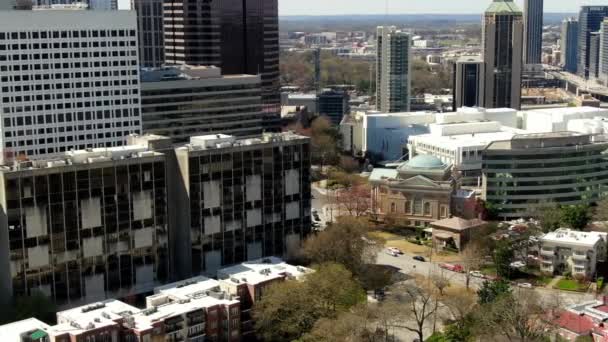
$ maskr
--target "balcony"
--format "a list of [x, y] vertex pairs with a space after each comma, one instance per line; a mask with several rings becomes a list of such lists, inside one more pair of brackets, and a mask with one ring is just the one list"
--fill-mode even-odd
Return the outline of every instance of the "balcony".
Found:
[[585, 254], [573, 253], [572, 256], [573, 259], [576, 260], [587, 260], [590, 258]]
[[551, 249], [542, 249], [541, 251], [541, 255], [553, 256], [555, 254], [555, 250]]

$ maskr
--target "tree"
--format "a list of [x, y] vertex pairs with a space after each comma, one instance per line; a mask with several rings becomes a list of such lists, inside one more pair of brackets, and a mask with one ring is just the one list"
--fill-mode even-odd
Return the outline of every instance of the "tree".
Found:
[[532, 215], [535, 218], [540, 222], [540, 229], [545, 233], [549, 232], [554, 231], [560, 227], [562, 220], [562, 213], [558, 205], [547, 204], [542, 206], [535, 209]]
[[521, 291], [516, 294], [510, 294], [499, 297], [496, 301], [483, 305], [477, 316], [477, 320], [480, 328], [480, 333], [489, 337], [493, 337], [504, 336], [508, 341], [529, 342], [538, 342], [545, 341], [548, 337], [552, 326], [544, 321], [545, 311], [537, 295], [534, 291]]
[[483, 282], [483, 283], [481, 288], [477, 291], [478, 299], [478, 304], [486, 304], [494, 302], [500, 298], [504, 296], [510, 295], [512, 290], [508, 282], [501, 280], [491, 281], [487, 280]]
[[376, 326], [379, 325], [375, 322], [377, 318], [374, 314], [374, 309], [366, 304], [361, 304], [350, 311], [342, 313], [335, 319], [321, 318], [315, 325], [311, 332], [305, 334], [299, 342], [332, 342], [336, 341], [351, 342], [381, 342], [387, 334], [376, 331]]
[[574, 229], [579, 230], [583, 230], [587, 226], [591, 219], [590, 214], [590, 210], [589, 206], [585, 205], [578, 205], [574, 206], [565, 206], [561, 208], [561, 221], [564, 226]]
[[511, 270], [510, 264], [512, 263], [514, 256], [514, 251], [512, 246], [509, 241], [500, 241], [496, 246], [494, 250], [493, 257], [497, 272], [497, 275], [501, 277], [509, 278]]
[[365, 269], [366, 265], [375, 263], [378, 253], [383, 245], [383, 241], [374, 237], [370, 236], [371, 227], [364, 219], [345, 216], [339, 218], [331, 227], [317, 234], [310, 237], [304, 242], [303, 249], [303, 257], [312, 263], [319, 264], [331, 262], [343, 265], [351, 272], [357, 276], [362, 276]]
[[270, 285], [266, 290], [261, 300], [255, 303], [253, 310], [256, 331], [259, 337], [266, 341], [289, 341], [296, 340], [312, 329], [317, 321], [322, 318], [334, 319], [341, 313], [347, 311], [365, 300], [365, 293], [352, 276], [350, 272], [340, 265], [334, 264], [325, 264], [317, 267], [314, 273], [307, 275], [303, 281], [288, 280]]
[[444, 330], [444, 337], [446, 341], [453, 342], [466, 342], [472, 340], [473, 336], [474, 320], [473, 314], [477, 308], [475, 300], [469, 293], [464, 292], [460, 292], [451, 295], [443, 299], [442, 302], [451, 314], [452, 324], [448, 325]]
[[470, 286], [471, 275], [470, 272], [478, 269], [483, 265], [484, 249], [481, 241], [470, 241], [465, 247], [461, 254], [462, 258], [462, 264], [464, 271], [466, 289], [468, 290]]
[[371, 188], [366, 184], [361, 185], [355, 185], [348, 188], [337, 190], [335, 199], [337, 204], [345, 209], [350, 216], [358, 217], [367, 213], [371, 208]]
[[594, 221], [608, 221], [608, 199], [603, 199], [597, 203], [593, 217]]
[[409, 317], [410, 318], [392, 325], [397, 328], [402, 328], [413, 332], [417, 334], [420, 341], [424, 341], [424, 328], [429, 323], [428, 320], [435, 314], [437, 307], [434, 302], [433, 298], [432, 291], [423, 289], [418, 287], [409, 286], [404, 288], [401, 296], [403, 304], [402, 308]]
[[339, 167], [344, 171], [348, 173], [355, 173], [359, 172], [361, 167], [358, 161], [351, 157], [347, 156], [341, 156], [340, 159]]

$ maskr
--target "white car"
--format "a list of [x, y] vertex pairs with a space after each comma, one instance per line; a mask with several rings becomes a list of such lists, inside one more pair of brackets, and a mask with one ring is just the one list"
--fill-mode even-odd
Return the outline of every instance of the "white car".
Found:
[[484, 279], [485, 277], [485, 275], [479, 271], [471, 271], [469, 274], [473, 277], [477, 278], [481, 278]]
[[386, 252], [387, 254], [392, 256], [394, 257], [398, 257], [399, 255], [400, 254], [390, 249], [387, 249]]
[[400, 255], [404, 254], [401, 250], [395, 247], [387, 247], [387, 249], [395, 253]]
[[515, 261], [510, 264], [510, 267], [518, 269], [520, 268], [524, 268], [526, 265], [526, 264], [520, 261]]
[[529, 283], [518, 283], [517, 285], [518, 287], [530, 289], [533, 288], [533, 285]]

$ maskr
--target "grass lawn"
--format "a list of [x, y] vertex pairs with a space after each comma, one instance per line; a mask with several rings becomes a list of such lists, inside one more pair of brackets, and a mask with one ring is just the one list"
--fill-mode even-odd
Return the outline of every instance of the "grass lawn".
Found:
[[541, 285], [547, 286], [553, 279], [552, 277], [542, 276], [541, 276], [536, 279], [536, 280], [538, 284], [543, 284]]
[[560, 290], [571, 291], [583, 292], [587, 291], [588, 287], [589, 287], [588, 284], [582, 283], [577, 282], [579, 281], [566, 279], [562, 279], [558, 281], [558, 283], [553, 287]]
[[485, 265], [487, 266], [483, 266], [480, 271], [485, 275], [497, 276], [497, 270], [495, 265]]
[[[419, 255], [428, 259], [431, 255], [431, 248], [427, 246], [415, 244], [408, 241], [402, 236], [383, 231], [375, 231], [370, 235], [384, 239], [387, 247], [395, 247], [407, 254]], [[433, 253], [432, 260], [439, 262], [451, 262], [456, 263], [462, 260], [458, 254], [449, 252], [436, 252], [438, 253]]]

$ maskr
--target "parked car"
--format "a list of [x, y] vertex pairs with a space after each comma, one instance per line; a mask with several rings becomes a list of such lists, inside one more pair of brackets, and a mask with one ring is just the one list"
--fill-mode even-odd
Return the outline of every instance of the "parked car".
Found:
[[517, 269], [522, 268], [526, 266], [526, 264], [520, 261], [515, 261], [510, 264], [510, 267], [515, 268]]
[[484, 274], [479, 271], [473, 271], [469, 272], [470, 276], [477, 278], [485, 279], [486, 278]]
[[461, 273], [465, 270], [464, 269], [462, 265], [455, 264], [451, 264], [443, 263], [438, 266], [441, 268], [455, 272]]
[[533, 288], [533, 285], [529, 283], [518, 283], [517, 285], [518, 287], [530, 289]]
[[405, 254], [399, 249], [395, 247], [388, 247], [387, 249], [392, 251], [400, 255], [401, 255]]
[[394, 257], [398, 257], [399, 255], [399, 254], [389, 249], [387, 249], [386, 252], [387, 254], [392, 256]]
[[414, 256], [413, 259], [420, 262], [424, 262], [426, 261], [424, 257], [420, 256]]

